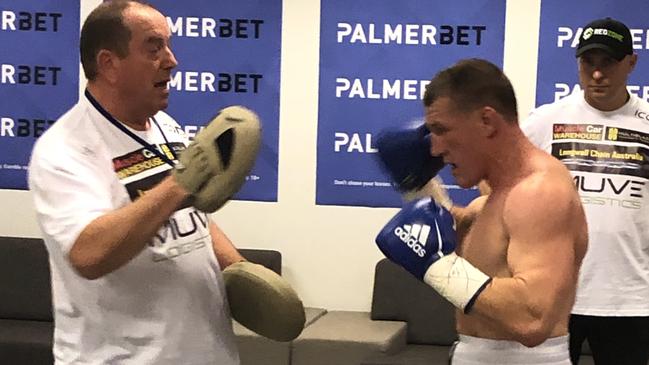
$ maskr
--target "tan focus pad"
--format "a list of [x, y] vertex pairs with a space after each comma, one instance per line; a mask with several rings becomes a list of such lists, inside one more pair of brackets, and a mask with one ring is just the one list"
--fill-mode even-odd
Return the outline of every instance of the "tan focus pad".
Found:
[[186, 190], [192, 194], [196, 193], [205, 183], [211, 176], [209, 167], [207, 154], [199, 144], [192, 142], [185, 150], [181, 151], [178, 162], [172, 172], [177, 182]]
[[290, 285], [280, 276], [273, 271], [261, 265], [243, 261], [229, 266], [223, 271], [223, 275], [232, 317], [245, 327], [269, 339], [285, 342], [295, 339], [303, 330], [305, 322], [305, 314], [302, 302]]
[[261, 140], [261, 126], [258, 116], [250, 110], [241, 106], [231, 106], [223, 109], [195, 138], [195, 142], [201, 146], [207, 157], [207, 164], [212, 176], [204, 184], [201, 189], [193, 194], [194, 199], [193, 204], [199, 210], [210, 213], [215, 211], [224, 205], [242, 186], [255, 163]]

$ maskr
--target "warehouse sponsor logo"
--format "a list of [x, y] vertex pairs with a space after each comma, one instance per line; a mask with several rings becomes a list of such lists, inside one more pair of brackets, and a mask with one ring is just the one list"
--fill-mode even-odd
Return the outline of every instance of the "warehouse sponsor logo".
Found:
[[601, 140], [603, 135], [603, 125], [578, 124], [553, 124], [553, 139], [556, 140], [568, 139], [591, 140]]
[[[166, 162], [161, 158], [148, 149], [143, 148], [113, 159], [113, 168], [120, 179], [124, 179], [145, 171], [151, 170], [158, 167], [166, 164]], [[171, 151], [172, 147], [176, 152], [185, 147], [182, 143], [171, 143], [170, 145], [164, 144], [157, 145], [156, 148], [168, 158], [173, 161], [174, 155]]]

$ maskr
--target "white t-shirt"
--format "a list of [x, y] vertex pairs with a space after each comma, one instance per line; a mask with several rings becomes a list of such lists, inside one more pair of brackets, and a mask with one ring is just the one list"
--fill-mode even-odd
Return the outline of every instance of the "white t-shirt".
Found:
[[577, 92], [555, 103], [544, 105], [533, 111], [522, 125], [523, 130], [532, 142], [563, 162], [570, 170], [579, 193], [586, 213], [589, 233], [589, 246], [581, 268], [576, 300], [572, 313], [577, 314], [599, 316], [649, 316], [649, 104], [633, 95], [625, 105], [617, 110], [609, 112], [600, 111], [590, 106], [585, 100], [582, 92]]
[[[113, 125], [84, 97], [77, 104], [57, 121], [35, 144], [29, 170], [29, 184], [34, 196], [38, 220], [50, 257], [55, 325], [54, 350], [56, 364], [114, 364], [225, 365], [238, 364], [239, 360], [220, 269], [211, 245], [207, 215], [191, 207], [176, 211], [144, 250], [122, 267], [96, 280], [90, 281], [78, 275], [68, 261], [68, 253], [81, 231], [93, 220], [104, 214], [128, 204], [143, 191], [148, 190], [165, 176], [171, 167]], [[172, 148], [182, 149], [187, 141], [178, 124], [165, 113], [160, 112], [154, 117], [164, 134], [152, 123], [147, 131], [130, 130], [162, 151]]]

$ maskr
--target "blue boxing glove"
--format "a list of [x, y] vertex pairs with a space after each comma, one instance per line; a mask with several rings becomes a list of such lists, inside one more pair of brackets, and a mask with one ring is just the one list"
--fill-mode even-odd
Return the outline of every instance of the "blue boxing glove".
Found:
[[401, 127], [385, 129], [379, 133], [376, 142], [376, 146], [381, 163], [395, 183], [398, 190], [404, 192], [419, 190], [444, 167], [443, 157], [431, 156], [431, 135], [424, 123], [415, 127]]
[[456, 236], [453, 217], [447, 210], [438, 206], [431, 198], [424, 198], [409, 203], [389, 221], [376, 238], [376, 242], [380, 250], [391, 260], [404, 268], [416, 277], [431, 286], [454, 305], [468, 313], [478, 296], [489, 283], [491, 278], [476, 268], [463, 258], [455, 254], [456, 242]]

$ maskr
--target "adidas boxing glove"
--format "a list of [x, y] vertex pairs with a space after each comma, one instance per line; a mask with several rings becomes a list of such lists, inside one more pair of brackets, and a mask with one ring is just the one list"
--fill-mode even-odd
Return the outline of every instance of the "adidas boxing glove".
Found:
[[414, 276], [428, 284], [458, 308], [468, 313], [479, 294], [490, 282], [491, 278], [477, 269], [467, 261], [455, 254], [456, 242], [456, 234], [453, 227], [454, 223], [453, 218], [447, 210], [438, 206], [430, 197], [410, 202], [393, 217], [381, 231], [376, 238], [376, 243], [385, 256], [408, 271]]

